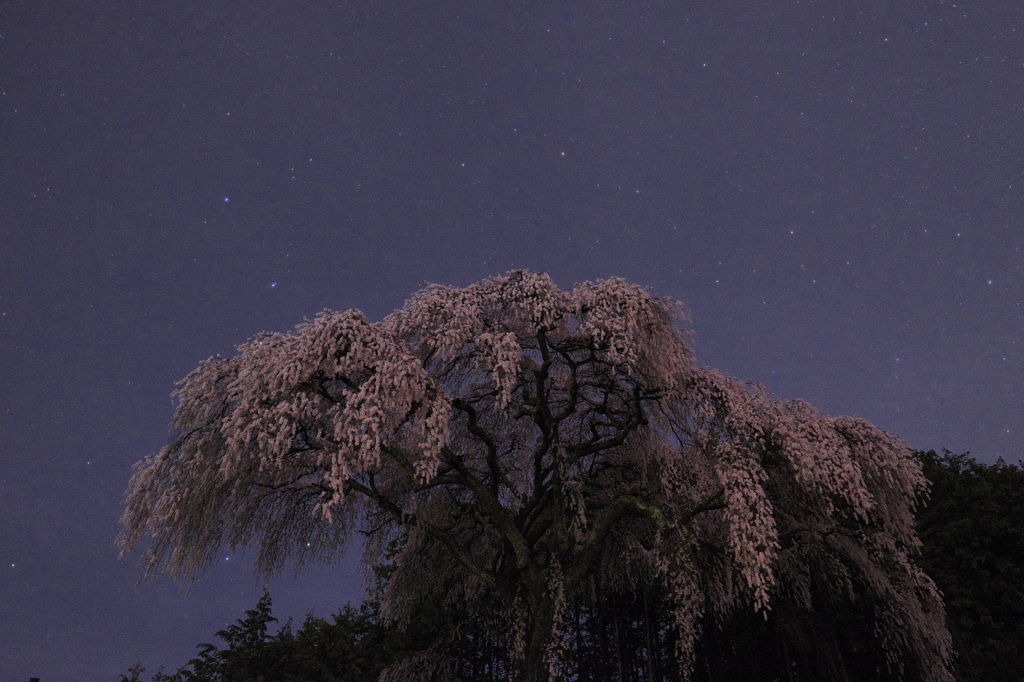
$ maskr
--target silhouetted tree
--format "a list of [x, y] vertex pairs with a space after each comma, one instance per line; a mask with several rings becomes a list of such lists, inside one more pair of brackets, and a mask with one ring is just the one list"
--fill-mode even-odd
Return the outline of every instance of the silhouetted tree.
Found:
[[246, 618], [216, 633], [228, 646], [222, 650], [212, 644], [200, 644], [200, 655], [190, 661], [191, 671], [184, 670], [183, 679], [199, 682], [250, 682], [265, 674], [270, 666], [270, 658], [267, 645], [271, 638], [268, 632], [268, 625], [278, 621], [271, 614], [272, 607], [269, 593], [265, 593], [253, 610], [246, 611]]
[[[278, 620], [272, 616], [271, 596], [265, 593], [254, 609], [245, 611], [245, 617], [216, 634], [223, 645], [199, 644], [200, 653], [174, 674], [156, 673], [151, 682], [341, 682], [376, 682], [383, 669], [427, 647], [450, 623], [444, 619], [427, 619], [425, 613], [403, 632], [381, 625], [378, 613], [378, 603], [371, 598], [356, 608], [347, 605], [329, 620], [308, 615], [299, 631], [293, 631], [290, 620], [272, 635], [267, 627]], [[129, 670], [130, 676], [121, 675], [122, 682], [140, 682], [145, 668], [140, 664]]]
[[1024, 469], [1000, 460], [994, 465], [983, 465], [965, 454], [955, 455], [946, 450], [942, 456], [931, 451], [918, 453], [925, 474], [932, 483], [930, 500], [920, 514], [918, 526], [924, 546], [920, 563], [942, 590], [954, 646], [958, 653], [954, 668], [957, 679], [963, 681], [1020, 682], [1024, 677]]
[[[776, 598], [810, 609], [817, 590], [839, 595], [856, 586], [871, 594], [874, 620], [892, 665], [913, 660], [926, 680], [948, 680], [949, 638], [935, 586], [910, 560], [918, 545], [913, 523], [914, 502], [926, 484], [905, 443], [857, 418], [827, 418], [800, 401], [771, 401], [763, 391], [697, 365], [679, 323], [680, 305], [614, 278], [562, 292], [544, 275], [520, 271], [463, 288], [430, 286], [378, 324], [356, 311], [322, 314], [288, 334], [263, 334], [240, 347], [237, 357], [208, 359], [179, 385], [175, 441], [140, 463], [128, 489], [122, 551], [149, 537], [148, 568], [194, 575], [226, 545], [256, 544], [260, 569], [276, 571], [288, 557], [332, 560], [357, 527], [367, 533], [367, 561], [377, 564], [394, 538], [407, 534], [382, 599], [382, 617], [399, 625], [432, 598], [471, 621], [496, 605], [505, 620], [510, 664], [517, 678], [531, 682], [562, 676], [575, 633], [566, 606], [585, 589], [612, 594], [632, 575], [662, 588], [670, 605], [677, 659], [687, 671], [702, 621], [723, 619], [740, 607], [766, 613]], [[452, 676], [459, 628], [450, 640], [384, 672], [394, 680]]]

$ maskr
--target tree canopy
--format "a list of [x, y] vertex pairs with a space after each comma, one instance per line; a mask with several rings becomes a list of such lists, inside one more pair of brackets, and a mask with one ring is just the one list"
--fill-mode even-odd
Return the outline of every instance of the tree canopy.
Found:
[[[366, 534], [366, 562], [381, 564], [396, 539], [403, 540], [382, 598], [382, 617], [401, 624], [423, 600], [434, 599], [467, 612], [497, 603], [512, 624], [506, 646], [517, 679], [544, 680], [561, 677], [563, 652], [577, 625], [564, 617], [567, 602], [583, 591], [613, 591], [624, 583], [661, 585], [670, 604], [679, 661], [687, 668], [702, 621], [724, 618], [741, 607], [766, 614], [778, 599], [810, 611], [821, 594], [846, 598], [856, 592], [870, 595], [879, 638], [892, 666], [912, 665], [924, 680], [949, 680], [950, 641], [936, 587], [911, 559], [918, 547], [913, 510], [927, 484], [906, 443], [858, 418], [824, 416], [802, 401], [771, 400], [764, 390], [696, 365], [680, 305], [616, 278], [561, 291], [543, 274], [517, 271], [463, 288], [430, 285], [381, 322], [369, 322], [359, 311], [325, 312], [288, 334], [263, 334], [242, 345], [234, 358], [210, 358], [179, 384], [174, 441], [139, 464], [127, 491], [122, 551], [148, 538], [147, 569], [194, 576], [225, 546], [256, 545], [260, 570], [275, 572], [287, 561], [332, 560], [357, 530]], [[431, 678], [446, 672], [442, 646], [384, 671], [395, 679]]]
[[957, 655], [954, 671], [961, 682], [1014, 682], [1020, 680], [1024, 666], [1024, 468], [999, 460], [993, 465], [981, 464], [967, 454], [937, 453], [930, 451], [917, 454], [932, 485], [930, 499], [918, 516], [919, 533], [924, 544], [920, 564], [937, 583], [944, 595], [947, 617]]

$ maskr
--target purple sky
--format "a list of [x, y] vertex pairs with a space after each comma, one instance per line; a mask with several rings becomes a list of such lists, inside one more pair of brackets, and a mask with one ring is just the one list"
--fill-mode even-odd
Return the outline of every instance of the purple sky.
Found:
[[[1024, 223], [1024, 5], [1018, 2], [599, 2], [392, 1], [184, 2], [11, 0], [0, 3], [0, 519], [0, 680], [111, 681], [137, 661], [173, 671], [262, 592], [244, 554], [227, 557], [195, 586], [141, 578], [138, 553], [119, 563], [114, 542], [130, 465], [167, 442], [173, 384], [211, 354], [225, 354], [260, 330], [286, 330], [321, 310], [357, 307], [378, 320], [427, 281], [462, 285], [518, 267], [548, 272], [560, 286], [617, 275], [685, 302], [692, 315], [698, 360], [786, 397], [806, 399], [827, 413], [859, 415], [925, 449], [969, 450], [983, 462], [1024, 457]], [[347, 563], [280, 578], [271, 584], [277, 616], [328, 615], [364, 590], [352, 556]]]

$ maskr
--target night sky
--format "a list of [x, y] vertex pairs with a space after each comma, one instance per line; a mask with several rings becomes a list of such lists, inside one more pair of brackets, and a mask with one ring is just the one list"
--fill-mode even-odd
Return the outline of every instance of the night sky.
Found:
[[[548, 272], [560, 287], [616, 275], [686, 303], [699, 362], [765, 385], [775, 396], [806, 399], [830, 415], [858, 415], [924, 449], [968, 451], [983, 462], [1024, 458], [1024, 6], [1019, 2], [809, 2], [397, 1], [104, 1], [0, 0], [0, 642], [0, 680], [111, 681], [137, 661], [172, 672], [259, 598], [262, 588], [245, 553], [224, 557], [195, 585], [141, 577], [140, 551], [119, 562], [115, 541], [130, 465], [168, 442], [174, 383], [211, 354], [225, 355], [260, 330], [284, 331], [321, 310], [357, 308], [379, 320], [428, 281], [462, 286], [516, 268]], [[276, 616], [329, 615], [364, 592], [354, 552], [339, 564], [272, 580]]]

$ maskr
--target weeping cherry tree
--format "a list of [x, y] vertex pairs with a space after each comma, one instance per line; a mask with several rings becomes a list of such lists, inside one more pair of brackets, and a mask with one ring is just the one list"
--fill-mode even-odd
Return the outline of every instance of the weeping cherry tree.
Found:
[[[364, 562], [378, 565], [396, 545], [395, 570], [381, 595], [383, 616], [400, 626], [426, 599], [470, 612], [497, 604], [511, 624], [507, 642], [514, 680], [559, 680], [574, 625], [564, 615], [567, 599], [586, 590], [614, 590], [626, 576], [642, 576], [665, 587], [684, 669], [702, 625], [744, 608], [767, 613], [774, 600], [788, 599], [809, 610], [822, 587], [840, 595], [867, 595], [876, 605], [877, 639], [895, 670], [908, 665], [925, 680], [949, 680], [950, 642], [937, 589], [911, 560], [918, 547], [913, 512], [927, 485], [905, 442], [859, 419], [825, 417], [803, 402], [771, 400], [763, 390], [696, 365], [678, 304], [616, 278], [560, 291], [546, 275], [517, 271], [463, 288], [430, 285], [381, 322], [369, 322], [359, 311], [325, 312], [288, 334], [262, 334], [242, 345], [235, 357], [208, 359], [178, 385], [173, 442], [137, 465], [127, 493], [120, 544], [124, 553], [145, 541], [147, 570], [193, 577], [226, 547], [255, 546], [258, 571], [277, 572], [286, 562], [333, 561], [357, 531], [366, 535]], [[442, 646], [387, 671], [396, 680], [444, 676]]]

